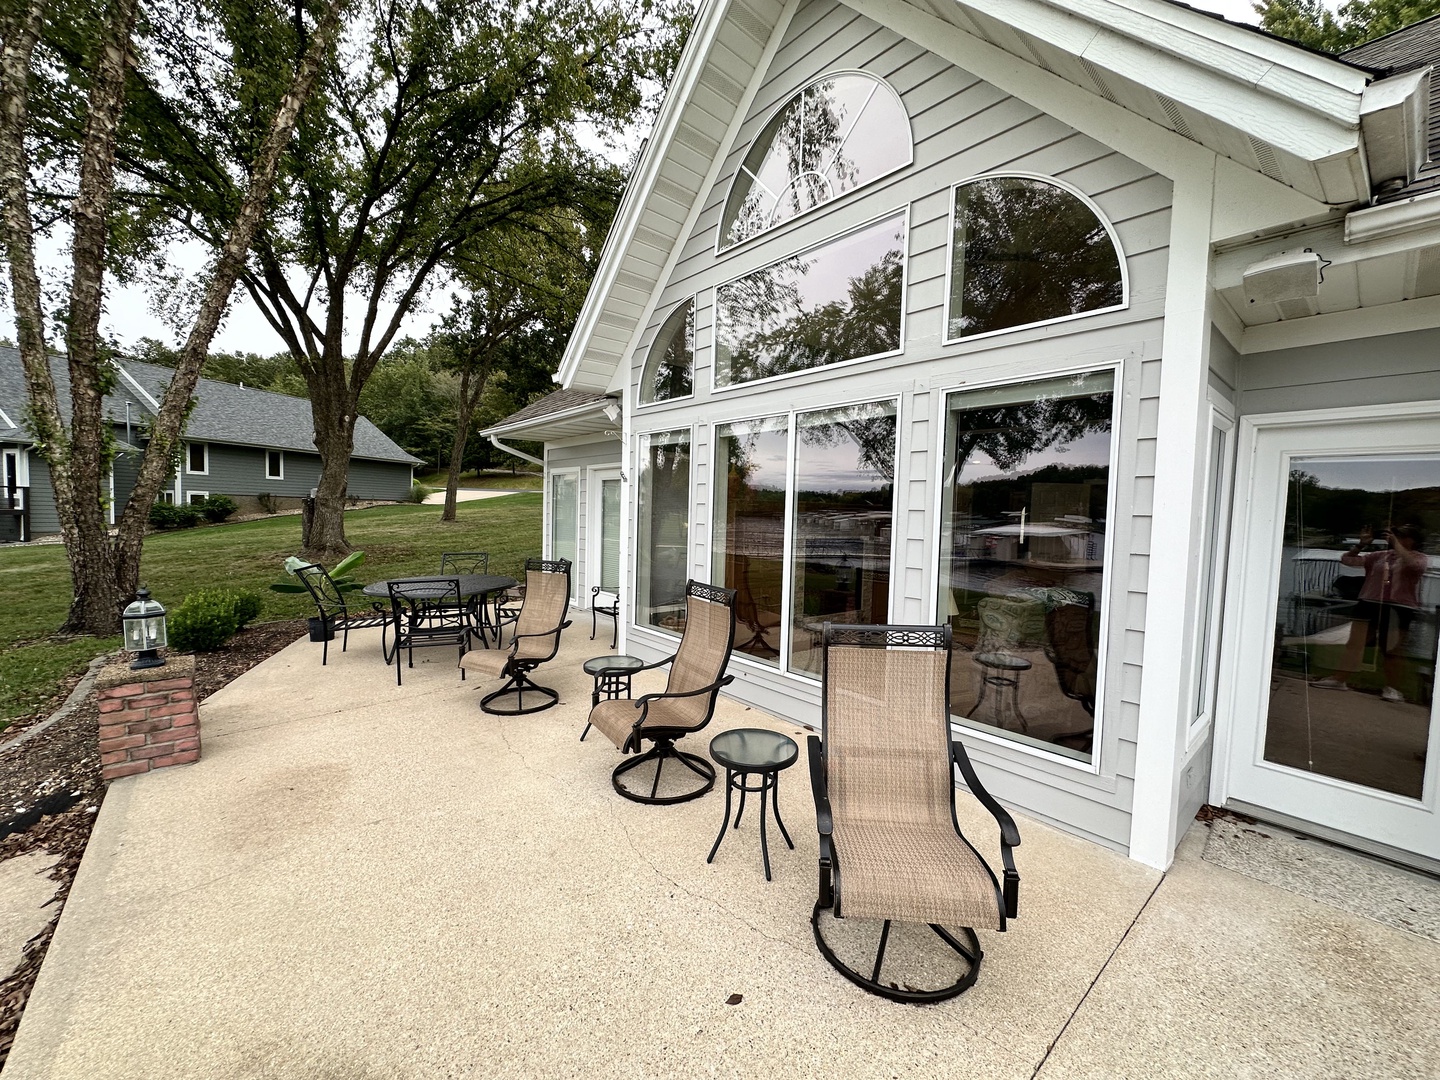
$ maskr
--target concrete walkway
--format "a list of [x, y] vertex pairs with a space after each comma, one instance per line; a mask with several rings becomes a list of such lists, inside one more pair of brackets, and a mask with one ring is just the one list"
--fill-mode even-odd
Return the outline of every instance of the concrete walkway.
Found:
[[[537, 491], [539, 489], [519, 489], [511, 490], [489, 489], [473, 489], [459, 488], [456, 494], [457, 502], [464, 502], [481, 500]], [[423, 501], [424, 505], [444, 505], [446, 492], [443, 489], [425, 496]]]
[[[1008, 934], [983, 933], [984, 967], [974, 990], [938, 1007], [904, 1007], [866, 995], [840, 978], [816, 952], [808, 922], [815, 895], [815, 826], [803, 764], [784, 775], [779, 801], [797, 851], [771, 836], [775, 881], [762, 879], [753, 811], [706, 865], [724, 803], [721, 794], [666, 808], [622, 801], [609, 786], [619, 755], [600, 734], [578, 741], [591, 689], [580, 662], [606, 650], [575, 629], [540, 680], [561, 689], [564, 707], [506, 720], [479, 712], [480, 683], [459, 683], [452, 653], [433, 649], [396, 687], [373, 632], [360, 633], [322, 669], [316, 645], [299, 641], [203, 703], [203, 761], [113, 783], [16, 1041], [4, 1079], [98, 1078], [693, 1077], [1405, 1077], [1431, 1076], [1440, 1057], [1440, 944], [1205, 862], [1205, 826], [1194, 827], [1168, 876], [1033, 821], [1020, 820], [1021, 915]], [[729, 701], [692, 750], [725, 726], [758, 725], [800, 731]], [[966, 801], [962, 821], [983, 854], [996, 851], [995, 828]]]

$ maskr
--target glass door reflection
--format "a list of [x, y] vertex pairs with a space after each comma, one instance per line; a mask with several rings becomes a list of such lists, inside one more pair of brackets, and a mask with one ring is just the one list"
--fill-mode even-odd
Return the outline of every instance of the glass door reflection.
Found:
[[1272, 671], [1262, 757], [1267, 762], [1409, 798], [1421, 799], [1434, 693], [1437, 612], [1440, 608], [1440, 559], [1427, 552], [1440, 525], [1440, 454], [1292, 458], [1278, 580]]

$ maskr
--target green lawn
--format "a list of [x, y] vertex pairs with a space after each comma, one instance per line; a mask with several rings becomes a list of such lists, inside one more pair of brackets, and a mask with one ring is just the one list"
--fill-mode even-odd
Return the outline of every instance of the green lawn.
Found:
[[[543, 486], [542, 473], [521, 471], [513, 474], [506, 470], [492, 470], [480, 473], [464, 472], [460, 478], [460, 488], [515, 490], [540, 490]], [[447, 482], [447, 472], [416, 473], [415, 481], [428, 488], [443, 491]]]
[[[93, 656], [117, 648], [119, 638], [60, 639], [53, 636], [68, 610], [71, 586], [63, 545], [0, 549], [0, 594], [9, 597], [0, 627], [0, 729], [8, 719], [31, 715], [56, 694], [61, 680], [85, 667]], [[540, 554], [541, 498], [526, 494], [459, 504], [457, 522], [441, 523], [438, 507], [410, 505], [378, 507], [346, 513], [346, 536], [367, 558], [355, 576], [366, 581], [401, 575], [438, 572], [442, 551], [488, 550], [492, 572], [519, 576], [525, 557]], [[258, 621], [282, 620], [309, 613], [309, 597], [271, 593], [266, 586], [282, 577], [284, 558], [299, 551], [299, 516], [285, 516], [242, 523], [156, 534], [146, 538], [141, 580], [172, 611], [189, 592], [204, 586], [219, 585], [257, 590], [264, 605]]]

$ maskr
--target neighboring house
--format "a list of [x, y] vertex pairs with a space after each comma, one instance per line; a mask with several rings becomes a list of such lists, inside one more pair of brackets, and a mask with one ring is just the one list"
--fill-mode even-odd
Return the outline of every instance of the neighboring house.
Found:
[[733, 695], [794, 722], [819, 723], [818, 646], [825, 622], [951, 623], [955, 726], [996, 795], [1027, 814], [1161, 868], [1203, 802], [1227, 805], [1415, 864], [1440, 869], [1440, 724], [1432, 719], [1440, 559], [1383, 547], [1386, 525], [1414, 524], [1440, 538], [1440, 207], [1429, 74], [1440, 36], [1436, 19], [1334, 59], [1165, 0], [723, 0], [705, 3], [634, 177], [557, 377], [563, 389], [485, 433], [545, 442], [547, 553], [575, 559], [576, 598], [588, 604], [591, 586], [621, 587], [623, 649], [650, 660], [674, 650], [687, 576], [739, 590]]
[[[195, 406], [185, 426], [180, 464], [161, 496], [164, 502], [193, 503], [212, 495], [227, 495], [245, 507], [262, 504], [294, 506], [319, 483], [321, 464], [314, 442], [310, 402], [304, 399], [202, 378], [194, 391]], [[17, 349], [0, 348], [0, 542], [31, 539], [60, 531], [47, 463], [35, 452], [25, 419], [27, 392]], [[126, 360], [117, 364], [117, 383], [104, 400], [104, 410], [118, 445], [109, 480], [110, 521], [113, 525], [135, 483], [149, 423], [156, 414], [172, 371], [162, 366]], [[413, 466], [421, 460], [406, 453], [363, 416], [356, 423], [347, 494], [354, 499], [402, 500], [408, 497], [413, 481]], [[62, 409], [68, 409], [70, 390], [65, 358], [52, 356], [51, 367]]]

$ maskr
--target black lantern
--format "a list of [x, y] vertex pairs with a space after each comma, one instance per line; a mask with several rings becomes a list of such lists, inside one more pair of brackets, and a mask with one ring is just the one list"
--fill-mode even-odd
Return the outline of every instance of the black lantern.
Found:
[[160, 603], [151, 599], [148, 589], [141, 587], [137, 592], [135, 601], [128, 605], [122, 615], [125, 649], [138, 654], [131, 665], [131, 669], [142, 669], [163, 666], [166, 661], [157, 655], [157, 650], [167, 645], [166, 610]]

